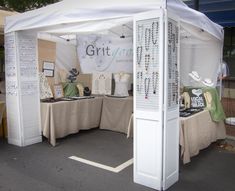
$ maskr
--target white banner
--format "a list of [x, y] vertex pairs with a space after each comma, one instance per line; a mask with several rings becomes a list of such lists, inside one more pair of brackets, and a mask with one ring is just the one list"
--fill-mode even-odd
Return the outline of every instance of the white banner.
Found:
[[121, 72], [133, 73], [133, 38], [123, 38], [115, 37], [108, 35], [88, 35], [80, 36], [80, 34], [77, 38], [78, 44], [77, 51], [79, 60], [81, 67], [82, 73], [108, 72], [114, 73]]

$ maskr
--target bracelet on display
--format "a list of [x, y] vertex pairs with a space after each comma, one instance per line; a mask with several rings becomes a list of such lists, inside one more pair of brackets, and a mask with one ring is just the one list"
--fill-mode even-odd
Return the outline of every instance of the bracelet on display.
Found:
[[140, 92], [141, 92], [142, 87], [143, 73], [144, 72], [137, 72], [137, 91]]
[[148, 54], [146, 55], [145, 56], [145, 69], [147, 72], [149, 67], [150, 61], [150, 55]]

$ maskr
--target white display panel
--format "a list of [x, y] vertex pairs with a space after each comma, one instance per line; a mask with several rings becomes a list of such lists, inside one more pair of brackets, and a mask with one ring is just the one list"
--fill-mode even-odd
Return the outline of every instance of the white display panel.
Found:
[[167, 189], [176, 182], [178, 181], [179, 177], [179, 106], [178, 102], [179, 96], [179, 55], [179, 24], [178, 20], [179, 20], [176, 16], [172, 15], [168, 12], [165, 18], [165, 31], [167, 31], [166, 39], [164, 40], [165, 44], [165, 61], [166, 61], [164, 65], [165, 69], [164, 82], [165, 86], [164, 91], [165, 96], [164, 99], [165, 104], [164, 107], [164, 142], [163, 147], [164, 145], [163, 166], [163, 190]]
[[171, 17], [168, 25], [168, 13], [161, 9], [160, 10], [137, 15], [134, 22], [134, 48], [135, 52], [134, 63], [134, 76], [135, 82], [134, 93], [134, 182], [159, 190], [165, 190], [178, 181], [179, 145], [179, 121], [178, 96], [179, 90], [178, 50], [178, 24], [177, 20]]
[[172, 19], [169, 18], [168, 21], [168, 30], [167, 28], [168, 34], [168, 42], [167, 40], [168, 46], [168, 108], [171, 109], [178, 107], [178, 93], [179, 85], [178, 87], [179, 82], [178, 61], [178, 33], [179, 29], [177, 23], [177, 22]]
[[163, 21], [163, 10], [160, 10], [143, 13], [136, 16], [134, 22], [134, 51], [135, 49], [134, 65], [134, 111], [134, 182], [156, 189], [161, 190], [162, 186], [162, 155], [163, 131], [162, 127], [163, 123], [163, 67], [163, 59], [164, 55], [163, 48], [163, 32], [164, 28]]
[[17, 79], [17, 75], [16, 54], [16, 36], [14, 32], [6, 34], [5, 35], [5, 66], [6, 88], [6, 96], [7, 114], [8, 138], [8, 142], [16, 145], [20, 145], [21, 143], [21, 129], [19, 128], [20, 120], [19, 98], [18, 100], [19, 91]]
[[5, 61], [6, 65], [5, 66], [5, 70], [6, 74], [5, 74], [8, 79], [8, 81], [12, 81], [11, 77], [12, 78], [16, 78], [17, 69], [16, 68], [16, 50], [15, 33], [7, 33], [9, 34], [5, 34], [5, 44], [4, 42], [5, 50]]
[[137, 109], [150, 110], [156, 111], [159, 110], [159, 52], [159, 18], [153, 18], [151, 19], [140, 20], [136, 22], [136, 57], [137, 61], [136, 70], [136, 88], [137, 92], [136, 93]]
[[6, 46], [6, 85], [7, 93], [6, 97], [7, 103], [8, 135], [8, 142], [20, 146], [24, 146], [39, 142], [41, 142], [40, 113], [39, 83], [38, 79], [37, 58], [37, 41], [36, 36], [21, 32], [17, 32], [15, 33], [6, 34], [5, 44]]

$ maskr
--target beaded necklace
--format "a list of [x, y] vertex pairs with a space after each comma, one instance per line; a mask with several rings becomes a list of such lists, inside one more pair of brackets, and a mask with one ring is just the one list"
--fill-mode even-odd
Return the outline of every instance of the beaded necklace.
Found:
[[148, 99], [149, 89], [150, 82], [150, 78], [145, 78], [145, 99]]
[[146, 28], [145, 31], [145, 48], [148, 52], [150, 46], [150, 42], [151, 32], [150, 28]]
[[155, 46], [157, 43], [158, 33], [159, 27], [159, 23], [155, 21], [155, 22], [152, 23], [152, 42]]
[[138, 25], [137, 29], [138, 33], [137, 38], [138, 43], [142, 44], [143, 36], [143, 32], [144, 26], [142, 25]]
[[142, 46], [138, 46], [140, 47], [137, 47], [137, 61], [138, 65], [140, 65], [142, 58]]
[[158, 72], [153, 72], [152, 75], [152, 80], [153, 90], [153, 94], [156, 94], [157, 87], [159, 75], [158, 76]]

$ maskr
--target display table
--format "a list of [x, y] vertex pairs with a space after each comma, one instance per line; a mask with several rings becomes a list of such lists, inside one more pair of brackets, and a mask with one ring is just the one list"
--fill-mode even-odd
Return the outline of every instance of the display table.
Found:
[[205, 111], [200, 112], [189, 117], [183, 118], [182, 116], [180, 119], [181, 126], [180, 131], [180, 137], [181, 155], [184, 164], [190, 162], [190, 157], [197, 155], [201, 149], [203, 149], [207, 147], [213, 142], [214, 142], [219, 139], [224, 139], [226, 136], [225, 128], [224, 123], [223, 121], [217, 123], [217, 122], [212, 121], [211, 116], [208, 110], [203, 110]]
[[72, 101], [63, 101], [52, 103], [41, 103], [41, 123], [43, 135], [48, 138], [50, 143], [54, 146], [56, 145], [56, 138], [61, 138], [71, 134], [79, 132], [79, 130], [84, 130], [99, 127], [101, 117], [102, 107], [102, 103], [103, 97], [97, 97], [92, 99], [87, 99]]
[[129, 122], [133, 112], [133, 97], [122, 98], [110, 97], [104, 97], [103, 100], [103, 105], [101, 121], [100, 125], [100, 129], [106, 129], [123, 133], [128, 134], [128, 130]]

